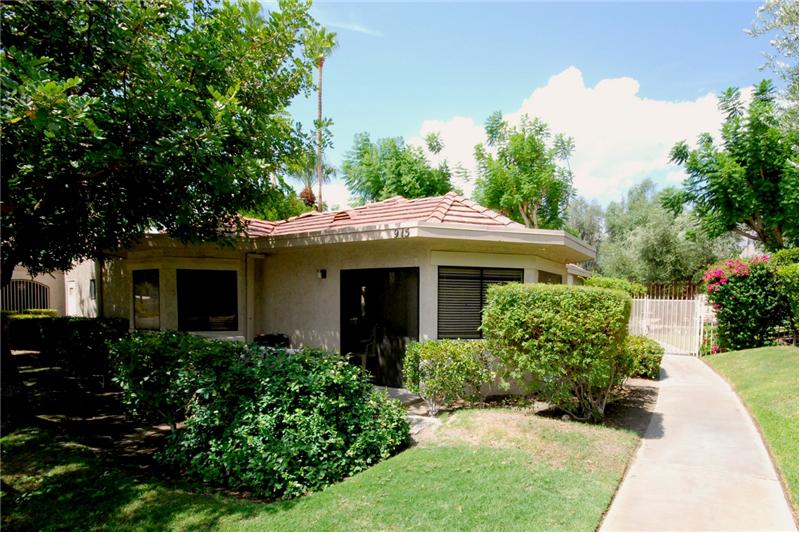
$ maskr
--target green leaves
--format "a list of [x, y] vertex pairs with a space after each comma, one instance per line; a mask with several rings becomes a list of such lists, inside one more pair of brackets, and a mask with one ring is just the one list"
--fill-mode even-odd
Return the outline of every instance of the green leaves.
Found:
[[675, 211], [680, 204], [693, 206], [704, 232], [712, 238], [730, 231], [758, 242], [768, 250], [775, 250], [798, 243], [798, 139], [797, 128], [781, 128], [780, 111], [775, 100], [774, 87], [767, 79], [755, 86], [751, 102], [745, 107], [739, 89], [727, 89], [720, 98], [719, 106], [726, 116], [721, 133], [722, 143], [718, 146], [709, 134], [700, 135], [697, 148], [691, 150], [685, 140], [676, 144], [670, 154], [671, 161], [683, 166], [689, 175], [683, 186], [682, 195], [670, 197], [665, 205]]
[[510, 373], [518, 378], [529, 372], [535, 380], [522, 384], [541, 394], [546, 401], [580, 418], [600, 420], [613, 391], [628, 376], [632, 366], [628, 354], [622, 349], [626, 335], [631, 303], [630, 297], [621, 291], [600, 288], [534, 284], [510, 284], [490, 287], [482, 324], [482, 328], [490, 351]]
[[4, 143], [2, 161], [3, 215], [2, 223], [3, 271], [11, 271], [19, 262], [35, 272], [68, 267], [74, 260], [131, 245], [149, 228], [157, 227], [184, 241], [216, 240], [222, 227], [242, 228], [238, 212], [263, 207], [262, 202], [282, 202], [284, 190], [275, 191], [268, 176], [294, 162], [309, 141], [294, 125], [285, 110], [296, 95], [310, 89], [313, 61], [304, 55], [302, 36], [316, 25], [308, 14], [308, 2], [283, 1], [279, 10], [264, 12], [258, 3], [194, 4], [190, 12], [181, 0], [142, 3], [114, 0], [106, 2], [21, 2], [0, 7], [3, 49], [0, 55], [0, 87], [3, 93], [0, 121]]
[[[430, 165], [422, 149], [406, 145], [402, 138], [386, 138], [373, 143], [367, 133], [356, 134], [353, 147], [348, 153], [342, 166], [343, 178], [350, 192], [362, 203], [377, 201], [398, 195], [408, 198], [415, 198], [442, 195], [452, 190], [450, 169], [445, 162], [435, 168]], [[429, 141], [433, 148], [442, 149], [441, 140], [432, 137]]]
[[186, 334], [162, 332], [155, 334], [137, 334], [115, 346], [119, 382], [126, 402], [138, 416], [161, 414], [173, 423], [185, 414], [185, 427], [175, 434], [159, 457], [162, 462], [179, 468], [187, 477], [269, 498], [289, 498], [319, 489], [356, 473], [388, 457], [408, 442], [409, 425], [402, 405], [374, 390], [366, 373], [338, 355], [308, 350], [293, 353], [234, 342], [209, 340]]
[[551, 142], [547, 125], [540, 120], [523, 117], [519, 125], [512, 127], [503, 120], [501, 112], [496, 112], [486, 121], [487, 146], [479, 145], [474, 149], [480, 175], [476, 183], [476, 199], [481, 204], [499, 211], [509, 217], [523, 223], [528, 227], [558, 229], [563, 227], [568, 202], [572, 194], [572, 174], [570, 168], [559, 166], [558, 161], [567, 161], [574, 147], [573, 140], [560, 134]]

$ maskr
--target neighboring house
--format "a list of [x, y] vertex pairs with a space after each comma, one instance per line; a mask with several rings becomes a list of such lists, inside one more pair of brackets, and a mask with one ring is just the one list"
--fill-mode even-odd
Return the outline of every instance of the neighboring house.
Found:
[[54, 309], [62, 316], [76, 316], [93, 317], [98, 315], [98, 292], [97, 281], [99, 277], [95, 261], [83, 261], [74, 265], [72, 269], [66, 272], [60, 271], [32, 276], [24, 267], [18, 266], [14, 268], [11, 281], [7, 287], [2, 290], [0, 301], [2, 310], [21, 311], [25, 309]]
[[487, 286], [496, 283], [517, 282], [578, 283], [588, 272], [569, 264], [595, 258], [594, 249], [563, 231], [530, 229], [451, 192], [440, 197], [409, 200], [399, 197], [339, 212], [309, 213], [280, 222], [249, 220], [248, 235], [234, 247], [223, 248], [213, 244], [184, 245], [164, 235], [149, 235], [138, 245], [106, 265], [104, 275], [104, 315], [128, 317], [135, 329], [177, 329], [218, 337], [251, 339], [260, 334], [288, 334], [293, 346], [309, 346], [358, 355], [384, 384], [399, 384], [399, 371], [406, 342], [413, 339], [480, 338], [479, 324]]

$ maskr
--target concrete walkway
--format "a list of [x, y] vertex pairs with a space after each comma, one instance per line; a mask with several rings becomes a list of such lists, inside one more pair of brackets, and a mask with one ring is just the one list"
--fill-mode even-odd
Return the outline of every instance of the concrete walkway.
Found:
[[710, 530], [741, 531], [796, 530], [796, 525], [767, 451], [747, 412], [728, 384], [703, 363], [695, 357], [668, 355], [663, 358], [657, 405], [641, 445], [601, 527], [601, 531], [665, 531]]

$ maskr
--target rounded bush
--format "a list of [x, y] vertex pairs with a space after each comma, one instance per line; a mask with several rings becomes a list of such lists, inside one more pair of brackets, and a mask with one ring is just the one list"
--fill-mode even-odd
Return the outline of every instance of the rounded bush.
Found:
[[530, 284], [510, 284], [490, 287], [482, 327], [489, 349], [511, 373], [512, 379], [519, 380], [529, 371], [537, 381], [537, 391], [550, 403], [565, 410], [577, 418], [599, 420], [612, 393], [630, 373], [632, 364], [623, 348], [631, 307], [631, 297], [621, 291], [601, 288]]
[[631, 376], [642, 377], [655, 380], [659, 378], [661, 360], [664, 354], [664, 348], [657, 342], [644, 336], [635, 336], [631, 335], [626, 338], [625, 343], [625, 349], [632, 362]]

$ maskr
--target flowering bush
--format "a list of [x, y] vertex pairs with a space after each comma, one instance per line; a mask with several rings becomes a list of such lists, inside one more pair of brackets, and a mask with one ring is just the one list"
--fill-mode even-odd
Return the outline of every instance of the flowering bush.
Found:
[[[709, 269], [705, 274], [703, 279], [709, 299], [717, 313], [719, 342], [709, 348], [713, 354], [725, 348], [737, 350], [767, 345], [776, 337], [781, 335], [792, 334], [796, 320], [792, 320], [791, 290], [777, 273], [777, 269], [768, 255], [760, 255], [748, 260], [731, 259]], [[796, 292], [797, 286], [790, 288]]]

